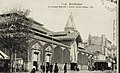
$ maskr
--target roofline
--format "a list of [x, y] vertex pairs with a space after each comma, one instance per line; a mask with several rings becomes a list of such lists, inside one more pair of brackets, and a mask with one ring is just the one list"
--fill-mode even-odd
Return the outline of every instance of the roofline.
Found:
[[36, 24], [42, 26], [44, 25], [40, 23], [39, 23], [32, 19], [28, 18], [23, 15], [19, 15], [18, 13], [8, 13], [6, 14], [0, 14], [0, 16], [4, 17], [7, 16], [14, 15], [23, 17], [27, 20], [31, 21]]
[[35, 34], [41, 35], [45, 37], [49, 37], [47, 38], [54, 40], [61, 42], [59, 40], [52, 37], [48, 35], [40, 33], [40, 32], [35, 31], [31, 29], [30, 31]]
[[[58, 45], [62, 47], [65, 47], [70, 49], [70, 46], [66, 45], [62, 43], [55, 41], [54, 40], [52, 41], [52, 40], [48, 39], [49, 41], [43, 40], [43, 39], [35, 38], [35, 37], [30, 37], [34, 39], [36, 39], [44, 42], [47, 42], [53, 44], [53, 45]], [[36, 37], [40, 37], [38, 35], [35, 35]], [[51, 42], [49, 42], [50, 40]], [[44, 37], [41, 37], [44, 38]], [[53, 41], [54, 41], [54, 42]]]

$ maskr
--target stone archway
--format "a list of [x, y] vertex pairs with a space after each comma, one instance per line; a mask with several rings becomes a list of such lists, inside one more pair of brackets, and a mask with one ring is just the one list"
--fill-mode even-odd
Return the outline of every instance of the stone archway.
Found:
[[28, 59], [28, 50], [27, 49], [23, 49], [22, 51], [21, 49], [21, 56], [24, 61], [27, 61]]
[[40, 44], [38, 45], [42, 47], [43, 46], [40, 41], [36, 40], [32, 40], [29, 45], [30, 48], [33, 48], [31, 47], [37, 43]]
[[40, 41], [36, 40], [34, 40], [30, 42], [29, 56], [31, 63], [32, 61], [32, 66], [36, 66], [37, 71], [39, 68], [39, 64], [40, 66], [41, 61], [40, 57], [42, 48], [43, 47]]
[[56, 46], [54, 49], [54, 51], [53, 58], [54, 56], [53, 61], [56, 63], [63, 63], [63, 51], [61, 47], [60, 46]]
[[[41, 55], [42, 56], [42, 60], [43, 60], [42, 62], [51, 62], [52, 59], [52, 50], [53, 50], [53, 46], [50, 43], [46, 43], [43, 47], [43, 49], [42, 49], [42, 55]], [[51, 59], [48, 61], [48, 58]], [[48, 56], [50, 56], [48, 57]]]
[[82, 65], [81, 64], [82, 60], [81, 57], [82, 55], [80, 51], [78, 54], [78, 64]]
[[80, 51], [79, 50], [78, 57], [78, 64], [80, 65], [81, 69], [85, 68], [82, 66], [88, 65], [88, 54], [84, 52]]
[[70, 63], [70, 53], [69, 49], [64, 49], [63, 52], [63, 63]]

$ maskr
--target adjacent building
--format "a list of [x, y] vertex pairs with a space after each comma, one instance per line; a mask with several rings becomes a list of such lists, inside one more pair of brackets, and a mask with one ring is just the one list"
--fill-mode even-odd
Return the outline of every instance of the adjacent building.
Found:
[[112, 42], [105, 37], [105, 35], [101, 35], [101, 37], [97, 36], [93, 36], [90, 34], [88, 38], [88, 44], [85, 48], [85, 50], [91, 53], [96, 53], [96, 51], [98, 51], [102, 54], [106, 56], [112, 56]]

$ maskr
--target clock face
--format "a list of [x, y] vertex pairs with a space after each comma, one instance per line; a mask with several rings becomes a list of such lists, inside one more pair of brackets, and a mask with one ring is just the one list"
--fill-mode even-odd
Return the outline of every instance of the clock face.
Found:
[[117, 7], [117, 0], [101, 0], [102, 4], [107, 10], [112, 11], [110, 12], [116, 11]]

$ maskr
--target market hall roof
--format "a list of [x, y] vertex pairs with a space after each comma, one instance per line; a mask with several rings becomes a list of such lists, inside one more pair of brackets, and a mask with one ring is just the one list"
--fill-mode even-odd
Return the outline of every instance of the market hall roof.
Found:
[[[51, 33], [51, 31], [43, 27], [43, 24], [37, 22], [32, 19], [28, 18], [27, 18], [24, 16], [20, 15], [16, 13], [11, 13], [7, 14], [4, 14], [0, 15], [0, 26], [4, 25], [1, 23], [5, 23], [4, 22], [4, 18], [10, 21], [11, 22], [12, 21], [13, 22], [15, 21], [10, 20], [9, 17], [10, 16], [14, 16], [13, 19], [18, 18], [23, 18], [26, 22], [27, 23], [32, 24], [32, 26], [28, 28], [30, 28], [30, 30], [29, 31], [33, 33], [34, 33], [34, 37], [36, 37], [33, 39], [38, 39], [42, 41], [51, 43], [59, 45], [63, 47], [65, 47], [69, 48], [70, 47], [66, 45], [61, 43], [60, 42], [59, 40], [52, 37], [47, 34], [47, 33]], [[3, 20], [1, 20], [2, 18]], [[24, 23], [24, 22], [23, 21], [23, 23]], [[21, 23], [21, 25], [22, 25], [22, 24]]]
[[[1, 14], [0, 17], [0, 26], [4, 25], [5, 20], [6, 21], [10, 21], [8, 22], [11, 23], [16, 22], [14, 20], [18, 21], [17, 20], [17, 18], [20, 18], [26, 20], [26, 23], [33, 24], [31, 29], [35, 30], [37, 30], [42, 33], [46, 34], [51, 31], [43, 27], [43, 24], [42, 24], [38, 22], [37, 22], [31, 18], [28, 17], [28, 18], [23, 15], [20, 15], [16, 13], [10, 13], [8, 14]], [[10, 18], [11, 16], [12, 18]], [[12, 17], [12, 16], [13, 16], [14, 17]], [[24, 21], [24, 23], [25, 23], [25, 22]], [[34, 28], [35, 28], [36, 29], [34, 29]]]
[[73, 40], [77, 39], [78, 42], [82, 42], [82, 40], [79, 32], [74, 32], [70, 33], [66, 31], [61, 31], [63, 32], [53, 32], [50, 34], [48, 35], [52, 36], [57, 39], [62, 40]]
[[[20, 17], [24, 18], [24, 19], [29, 21], [38, 25], [43, 26], [43, 24], [39, 23], [34, 20], [30, 18], [26, 18], [24, 15], [20, 15], [17, 13], [10, 13], [6, 14], [1, 14], [0, 17], [0, 23], [3, 16], [3, 18], [6, 18], [4, 17], [9, 18], [9, 16], [17, 16], [14, 18], [18, 17]], [[4, 22], [3, 20], [2, 22]]]

